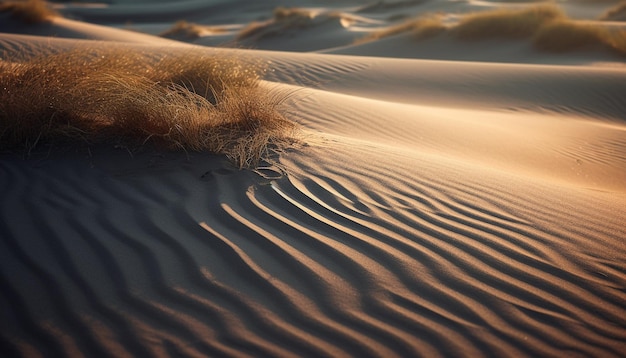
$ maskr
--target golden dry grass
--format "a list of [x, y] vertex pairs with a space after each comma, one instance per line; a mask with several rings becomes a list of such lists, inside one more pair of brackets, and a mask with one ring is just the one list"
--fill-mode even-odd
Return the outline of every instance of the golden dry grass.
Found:
[[263, 22], [259, 21], [255, 21], [248, 24], [241, 29], [236, 36], [236, 40], [241, 40], [251, 38], [257, 35], [259, 35], [271, 24], [271, 20], [269, 21], [265, 21]]
[[257, 22], [250, 23], [240, 30], [236, 38], [238, 40], [242, 40], [254, 37], [261, 38], [277, 34], [289, 29], [306, 27], [310, 25], [313, 18], [315, 17], [313, 12], [309, 10], [298, 8], [294, 8], [276, 7], [273, 12], [273, 18], [267, 21]]
[[626, 1], [623, 1], [610, 8], [602, 15], [601, 14], [600, 20], [611, 21], [626, 21]]
[[313, 13], [308, 10], [300, 8], [288, 8], [280, 6], [274, 9], [273, 14], [274, 19], [278, 21], [282, 20], [291, 19], [309, 19], [313, 17]]
[[59, 13], [55, 11], [43, 0], [13, 0], [11, 1], [5, 1], [0, 4], [0, 12], [10, 12], [13, 17], [17, 18], [26, 23], [32, 24], [48, 22], [55, 17], [60, 17]]
[[584, 48], [603, 47], [621, 55], [626, 55], [626, 30], [613, 30], [597, 25], [569, 19], [558, 7], [551, 5], [537, 5], [519, 10], [501, 9], [466, 15], [455, 26], [447, 27], [442, 23], [440, 18], [435, 16], [428, 16], [408, 21], [382, 30], [373, 32], [355, 42], [357, 44], [372, 41], [402, 33], [412, 32], [417, 39], [422, 39], [446, 32], [459, 39], [475, 41], [494, 38], [531, 39], [533, 45], [537, 49], [550, 52], [563, 52], [572, 51]]
[[176, 22], [172, 27], [158, 35], [167, 38], [172, 38], [179, 37], [191, 39], [198, 38], [205, 34], [212, 33], [222, 33], [225, 31], [218, 27], [206, 26], [181, 20]]
[[280, 6], [274, 9], [272, 18], [265, 21], [258, 21], [252, 22], [242, 28], [236, 36], [236, 40], [244, 40], [252, 38], [259, 39], [279, 35], [294, 29], [299, 29], [308, 28], [324, 22], [328, 20], [339, 20], [344, 24], [348, 24], [355, 21], [355, 17], [339, 11], [323, 11], [311, 10], [300, 8], [286, 8]]
[[426, 17], [421, 20], [418, 25], [412, 29], [412, 36], [417, 39], [423, 39], [433, 37], [447, 31], [447, 27], [442, 23], [440, 18], [436, 17]]
[[155, 81], [178, 84], [202, 96], [215, 105], [216, 98], [222, 96], [230, 88], [247, 88], [256, 87], [264, 70], [261, 64], [249, 60], [243, 62], [234, 57], [218, 57], [211, 55], [205, 55], [197, 53], [189, 56], [175, 53], [162, 56], [156, 65], [151, 67], [149, 76]]
[[551, 20], [566, 17], [558, 7], [550, 5], [538, 5], [522, 10], [516, 10], [500, 9], [464, 15], [458, 24], [450, 28], [446, 27], [439, 16], [433, 15], [428, 15], [418, 18], [409, 20], [379, 31], [375, 31], [356, 41], [357, 44], [372, 41], [406, 32], [412, 32], [415, 38], [422, 39], [434, 36], [447, 31], [458, 38], [478, 40], [493, 37], [512, 37], [517, 38], [530, 36], [544, 23]]
[[286, 95], [269, 93], [258, 86], [259, 73], [245, 63], [223, 56], [212, 56], [189, 52], [157, 58], [132, 50], [119, 48], [113, 49], [80, 48], [68, 52], [39, 56], [28, 61], [19, 63], [0, 61], [0, 143], [0, 150], [29, 150], [40, 143], [102, 143], [115, 142], [128, 147], [141, 146], [148, 143], [162, 148], [201, 151], [205, 150], [226, 155], [239, 167], [253, 166], [263, 157], [271, 144], [286, 144], [295, 129], [295, 124], [282, 116], [279, 108]]
[[396, 25], [377, 31], [370, 32], [369, 34], [362, 38], [356, 39], [355, 44], [359, 44], [378, 40], [382, 38], [388, 37], [403, 33], [410, 32], [417, 39], [423, 39], [435, 36], [446, 31], [447, 27], [442, 22], [440, 18], [436, 16], [425, 16], [415, 19], [411, 19]]
[[576, 50], [586, 47], [597, 46], [602, 46], [606, 38], [610, 36], [607, 30], [599, 27], [588, 24], [575, 22], [570, 20], [556, 20], [543, 25], [535, 33], [533, 37], [533, 45], [540, 50], [555, 52], [564, 52]]
[[605, 39], [604, 44], [622, 56], [626, 56], [626, 31], [622, 30], [623, 31], [613, 32], [609, 38]]
[[624, 40], [626, 33], [622, 30], [612, 31], [600, 26], [570, 19], [557, 7], [549, 5], [539, 5], [521, 10], [497, 10], [465, 16], [451, 32], [458, 38], [462, 39], [477, 40], [491, 38], [531, 38], [534, 47], [541, 50], [551, 52], [564, 52], [593, 47], [603, 47], [622, 55], [626, 55], [626, 45]]
[[536, 32], [538, 28], [550, 21], [566, 18], [565, 14], [557, 7], [550, 5], [539, 5], [520, 10], [500, 9], [466, 15], [460, 21], [453, 29], [452, 34], [458, 38], [468, 40], [475, 40], [489, 38], [522, 38], [531, 36]]

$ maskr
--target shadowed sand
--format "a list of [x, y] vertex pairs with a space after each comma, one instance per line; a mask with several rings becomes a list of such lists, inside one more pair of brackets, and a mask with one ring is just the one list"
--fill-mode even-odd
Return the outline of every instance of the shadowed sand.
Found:
[[[626, 71], [621, 58], [593, 48], [568, 54], [547, 54], [513, 40], [496, 52], [498, 42], [472, 43], [449, 47], [454, 40], [441, 37], [427, 40], [428, 59], [413, 58], [418, 52], [394, 44], [415, 42], [401, 35], [356, 46], [351, 41], [402, 12], [429, 13], [437, 9], [473, 11], [483, 7], [509, 6], [509, 2], [386, 1], [378, 4], [346, 0], [333, 4], [300, 1], [295, 5], [320, 14], [337, 12], [353, 16], [349, 26], [336, 26], [335, 17], [294, 30], [251, 39], [262, 48], [287, 48], [299, 39], [304, 47], [356, 54], [367, 49], [369, 56], [208, 48], [64, 18], [12, 33], [0, 33], [0, 48], [15, 58], [45, 51], [59, 52], [97, 42], [99, 49], [127, 47], [155, 57], [192, 50], [209, 58], [235, 56], [267, 67], [257, 89], [287, 93], [280, 114], [301, 126], [298, 145], [267, 153], [257, 166], [241, 171], [227, 157], [200, 151], [176, 152], [108, 144], [65, 146], [51, 150], [46, 146], [34, 146], [30, 152], [0, 153], [0, 299], [0, 356], [168, 357], [239, 356], [305, 357], [580, 356], [621, 357], [626, 349], [626, 226]], [[142, 9], [153, 16], [153, 24], [137, 24], [160, 34], [189, 12], [198, 15], [185, 21], [230, 29], [256, 21], [275, 21], [274, 5], [242, 1], [230, 3], [215, 2], [155, 3], [153, 8], [122, 4], [98, 7], [58, 6], [60, 14], [79, 14], [96, 23], [121, 23]], [[570, 2], [563, 5], [569, 16], [596, 18], [618, 2], [601, 5]], [[51, 27], [61, 32], [68, 25], [81, 41], [40, 36]], [[465, 45], [478, 52], [466, 61], [450, 61], [464, 56]], [[229, 30], [214, 35], [230, 42], [238, 33]], [[214, 41], [204, 34], [190, 42]], [[334, 48], [340, 39], [348, 47]]]

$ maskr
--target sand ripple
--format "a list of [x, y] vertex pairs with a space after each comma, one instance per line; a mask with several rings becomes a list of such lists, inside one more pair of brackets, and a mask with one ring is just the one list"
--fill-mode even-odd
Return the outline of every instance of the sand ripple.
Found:
[[[294, 154], [284, 161], [295, 174], [272, 182], [249, 173], [230, 171], [221, 160], [191, 158], [191, 163], [159, 166], [169, 159], [150, 157], [146, 168], [110, 171], [90, 168], [90, 160], [59, 158], [42, 162], [5, 158], [0, 163], [2, 189], [0, 286], [3, 314], [0, 347], [8, 356], [32, 356], [36, 353], [59, 356], [401, 356], [559, 355], [564, 348], [587, 356], [620, 356], [626, 340], [626, 271], [620, 258], [626, 253], [620, 240], [626, 233], [611, 201], [588, 202], [572, 193], [562, 193], [566, 204], [594, 209], [571, 211], [562, 203], [546, 201], [540, 184], [517, 192], [499, 186], [495, 180], [478, 183], [461, 168], [446, 168], [448, 178], [439, 177], [441, 165], [420, 162], [420, 175], [406, 175], [416, 169], [345, 165], [345, 160], [358, 151], [376, 161], [375, 150], [333, 147], [333, 160], [320, 161]], [[317, 148], [312, 154], [327, 157], [326, 148]], [[580, 225], [553, 225], [564, 221]], [[372, 190], [374, 184], [388, 190]]]

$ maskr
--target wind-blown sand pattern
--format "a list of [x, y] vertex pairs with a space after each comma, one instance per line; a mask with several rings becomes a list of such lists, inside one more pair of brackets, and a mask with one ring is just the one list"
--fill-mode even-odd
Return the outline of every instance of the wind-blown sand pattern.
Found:
[[[167, 152], [144, 148], [135, 151], [105, 144], [1, 153], [0, 161], [0, 357], [202, 357], [208, 356], [291, 357], [483, 357], [623, 357], [626, 351], [626, 69], [622, 56], [593, 46], [566, 53], [546, 53], [533, 48], [525, 39], [465, 42], [444, 35], [417, 42], [406, 33], [356, 45], [354, 39], [404, 20], [400, 15], [450, 14], [535, 5], [502, 1], [297, 1], [295, 5], [323, 18], [248, 40], [248, 50], [200, 46], [234, 43], [239, 30], [255, 20], [274, 27], [276, 2], [160, 1], [92, 6], [73, 4], [57, 5], [58, 13], [84, 21], [54, 18], [49, 23], [25, 25], [0, 12], [0, 48], [11, 58], [95, 43], [103, 48], [129, 46], [158, 56], [190, 50], [252, 59], [267, 66], [261, 88], [286, 94], [284, 115], [302, 127], [296, 142], [244, 171], [223, 157], [205, 152]], [[192, 45], [150, 35], [162, 33], [180, 19], [226, 30], [184, 39]], [[620, 2], [558, 2], [570, 18], [593, 21]], [[140, 33], [112, 27], [130, 20]], [[624, 23], [608, 21], [618, 30]]]

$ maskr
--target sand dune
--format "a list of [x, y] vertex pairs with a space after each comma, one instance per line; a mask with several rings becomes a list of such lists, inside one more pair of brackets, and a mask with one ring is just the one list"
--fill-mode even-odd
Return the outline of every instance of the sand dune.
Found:
[[[81, 144], [52, 150], [44, 146], [0, 153], [0, 356], [135, 357], [204, 356], [339, 357], [579, 356], [622, 357], [626, 349], [626, 111], [624, 58], [593, 49], [550, 55], [514, 41], [460, 44], [444, 37], [427, 40], [415, 50], [413, 40], [403, 35], [354, 46], [352, 40], [405, 16], [439, 10], [448, 14], [536, 4], [505, 1], [299, 1], [293, 5], [322, 16], [300, 28], [278, 29], [272, 21], [277, 4], [248, 1], [186, 1], [179, 4], [157, 0], [94, 6], [58, 5], [58, 12], [87, 22], [57, 18], [44, 25], [0, 25], [1, 58], [18, 62], [47, 51], [57, 53], [86, 45], [140, 51], [156, 58], [187, 52], [252, 59], [267, 68], [260, 89], [287, 94], [281, 114], [301, 127], [293, 146], [270, 152], [258, 165], [242, 171], [226, 157], [204, 152], [176, 152], [123, 146]], [[208, 26], [226, 26], [226, 33], [183, 39], [186, 43], [112, 27], [134, 18], [139, 28], [163, 31], [182, 19]], [[250, 39], [251, 50], [197, 46], [232, 40], [251, 21], [267, 22], [273, 34]], [[570, 17], [593, 20], [618, 2], [571, 1], [561, 4]]]

